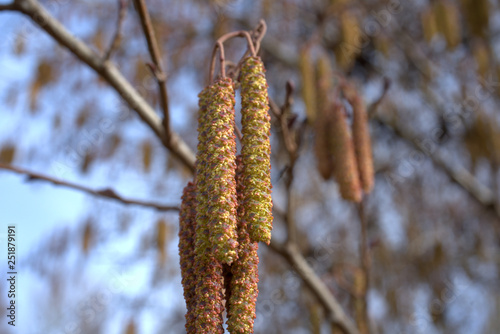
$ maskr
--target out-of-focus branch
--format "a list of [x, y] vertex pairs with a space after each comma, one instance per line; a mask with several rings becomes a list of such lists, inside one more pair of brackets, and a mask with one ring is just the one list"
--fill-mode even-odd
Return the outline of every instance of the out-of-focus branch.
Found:
[[359, 334], [359, 332], [354, 324], [345, 313], [342, 307], [328, 288], [316, 274], [299, 251], [295, 243], [287, 243], [286, 245], [282, 245], [272, 239], [269, 247], [274, 251], [285, 258], [290, 265], [291, 265], [318, 300], [326, 311], [329, 321], [335, 324], [346, 334]]
[[67, 49], [79, 59], [90, 67], [111, 85], [114, 89], [154, 132], [160, 139], [166, 148], [186, 166], [189, 170], [194, 171], [195, 154], [179, 136], [177, 133], [171, 131], [168, 137], [160, 119], [156, 114], [154, 110], [111, 62], [107, 61], [102, 61], [101, 57], [91, 50], [87, 45], [67, 31], [64, 26], [47, 12], [37, 0], [15, 0], [15, 9], [31, 18], [33, 22], [50, 35], [61, 45]]
[[369, 289], [370, 269], [370, 250], [368, 245], [367, 230], [367, 223], [364, 208], [364, 203], [366, 200], [365, 198], [361, 203], [357, 204], [357, 208], [360, 225], [360, 241], [359, 245], [360, 269], [356, 274], [355, 283], [354, 287], [355, 291], [354, 297], [355, 301], [355, 310], [356, 320], [359, 330], [363, 334], [369, 334], [369, 323], [367, 295]]
[[141, 200], [131, 199], [125, 198], [117, 194], [114, 190], [107, 188], [99, 190], [95, 190], [81, 185], [57, 179], [41, 174], [7, 164], [0, 163], [0, 169], [1, 169], [28, 176], [27, 181], [33, 181], [40, 180], [51, 183], [55, 185], [61, 186], [73, 189], [95, 196], [103, 197], [115, 200], [125, 204], [129, 204], [152, 208], [161, 211], [180, 211], [178, 206], [160, 204]]
[[373, 114], [373, 118], [382, 124], [392, 129], [394, 133], [407, 142], [426, 155], [432, 160], [434, 164], [443, 169], [453, 182], [457, 184], [470, 194], [478, 203], [487, 208], [493, 210], [498, 217], [500, 217], [500, 208], [496, 203], [496, 198], [493, 192], [487, 187], [483, 185], [469, 172], [462, 166], [455, 164], [451, 165], [436, 145], [428, 140], [423, 140], [407, 127], [388, 120], [379, 114]]
[[163, 112], [163, 125], [168, 140], [170, 133], [169, 110], [168, 95], [166, 83], [166, 74], [163, 69], [160, 51], [152, 24], [150, 16], [146, 5], [145, 0], [134, 0], [136, 10], [137, 10], [141, 23], [142, 28], [147, 41], [148, 49], [154, 66], [150, 66], [158, 83], [159, 89], [161, 107]]
[[125, 18], [126, 14], [127, 6], [126, 0], [118, 0], [119, 4], [119, 11], [117, 23], [117, 27], [114, 35], [112, 39], [109, 47], [104, 56], [104, 61], [109, 60], [113, 52], [115, 51], [119, 44], [121, 37], [121, 33], [123, 22]]
[[290, 265], [294, 268], [325, 310], [329, 321], [335, 324], [344, 334], [359, 334], [359, 332], [354, 324], [348, 317], [335, 297], [317, 275], [300, 252], [297, 246], [297, 234], [294, 213], [295, 207], [293, 203], [292, 190], [292, 185], [294, 177], [294, 169], [298, 154], [299, 142], [301, 128], [293, 127], [293, 117], [291, 114], [291, 107], [293, 103], [293, 92], [294, 88], [292, 83], [288, 82], [286, 88], [286, 95], [285, 102], [281, 108], [270, 98], [269, 104], [272, 114], [279, 120], [281, 132], [289, 158], [289, 162], [286, 171], [286, 209], [283, 213], [276, 208], [274, 211], [282, 218], [286, 225], [287, 233], [287, 238], [284, 244], [280, 244], [272, 239], [269, 246], [272, 250], [285, 258]]
[[390, 79], [389, 79], [385, 77], [384, 79], [382, 92], [377, 100], [372, 103], [369, 107], [367, 111], [368, 116], [371, 117], [376, 111], [378, 107], [384, 99], [385, 98], [390, 87], [391, 83]]
[[9, 4], [0, 4], [0, 11], [15, 10], [17, 10], [16, 4], [15, 3], [11, 3]]

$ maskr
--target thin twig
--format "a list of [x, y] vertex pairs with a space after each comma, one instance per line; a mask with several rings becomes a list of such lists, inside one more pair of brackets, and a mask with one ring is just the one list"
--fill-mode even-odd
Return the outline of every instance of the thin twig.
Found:
[[255, 48], [255, 52], [256, 54], [259, 52], [260, 48], [261, 42], [267, 31], [267, 26], [264, 20], [262, 18], [259, 22], [259, 24], [255, 30], [254, 28], [254, 34], [253, 39]]
[[225, 59], [224, 48], [222, 42], [218, 41], [216, 41], [212, 53], [211, 61], [209, 71], [209, 85], [212, 84], [215, 79], [215, 67], [217, 50], [219, 50], [219, 54], [220, 74], [223, 79], [226, 75], [225, 70]]
[[329, 321], [335, 324], [346, 334], [360, 334], [351, 319], [348, 318], [342, 307], [330, 290], [325, 284], [317, 275], [297, 248], [295, 244], [291, 244], [281, 245], [272, 238], [269, 246], [271, 250], [284, 257], [301, 278], [309, 289], [325, 309]]
[[250, 35], [247, 31], [237, 31], [228, 33], [218, 38], [217, 42], [223, 43], [232, 38], [238, 37], [242, 37], [246, 38], [248, 48], [250, 51], [251, 56], [256, 56], [256, 53], [255, 48], [253, 44], [252, 39]]
[[377, 100], [372, 103], [369, 107], [367, 113], [369, 118], [373, 117], [372, 116], [376, 111], [378, 107], [384, 99], [390, 87], [391, 83], [390, 79], [384, 77], [383, 89], [382, 92]]
[[162, 123], [166, 133], [167, 141], [170, 139], [169, 102], [166, 81], [166, 75], [162, 65], [162, 60], [160, 51], [157, 40], [155, 36], [154, 30], [148, 10], [146, 5], [145, 0], [134, 0], [136, 9], [139, 15], [143, 31], [147, 41], [148, 48], [154, 67], [154, 74], [158, 84], [160, 98], [160, 102], [163, 113], [163, 119]]
[[162, 142], [164, 146], [192, 172], [194, 172], [195, 155], [188, 145], [181, 139], [177, 133], [170, 131], [168, 136], [160, 118], [149, 104], [125, 78], [121, 72], [109, 61], [103, 62], [101, 57], [92, 50], [83, 42], [68, 32], [66, 28], [40, 5], [39, 1], [31, 0], [17, 0], [15, 9], [26, 15], [43, 30], [51, 36], [62, 46], [67, 49], [79, 59], [90, 67], [99, 75], [112, 86], [115, 91], [119, 94], [132, 110], [134, 110], [141, 118], [153, 131]]
[[361, 279], [355, 282], [361, 286], [356, 286], [356, 291], [359, 292], [355, 294], [356, 306], [356, 318], [358, 325], [359, 331], [363, 334], [369, 333], [369, 321], [367, 305], [367, 294], [369, 289], [370, 267], [370, 258], [367, 234], [367, 224], [364, 209], [364, 204], [365, 198], [363, 201], [356, 205], [359, 218], [360, 228], [360, 237], [359, 250]]
[[22, 168], [13, 166], [8, 164], [0, 163], [0, 169], [14, 172], [15, 173], [28, 176], [27, 181], [33, 181], [40, 180], [51, 183], [55, 185], [61, 186], [73, 189], [95, 196], [103, 197], [115, 200], [125, 204], [129, 204], [142, 206], [152, 208], [161, 211], [179, 211], [179, 206], [165, 205], [141, 200], [124, 198], [116, 193], [113, 189], [107, 188], [96, 190], [77, 184], [53, 178], [49, 176], [26, 170]]
[[117, 22], [117, 26], [116, 30], [109, 47], [104, 56], [103, 59], [105, 61], [109, 60], [111, 56], [114, 51], [118, 46], [121, 38], [121, 32], [124, 19], [125, 19], [127, 8], [126, 0], [118, 0], [119, 4], [119, 13]]

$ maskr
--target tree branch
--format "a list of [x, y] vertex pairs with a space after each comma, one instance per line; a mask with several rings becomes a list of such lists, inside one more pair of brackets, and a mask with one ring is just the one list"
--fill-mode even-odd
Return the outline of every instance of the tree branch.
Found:
[[161, 120], [156, 114], [154, 110], [111, 62], [102, 60], [98, 55], [79, 39], [72, 35], [35, 0], [16, 0], [16, 9], [31, 18], [38, 26], [49, 34], [60, 44], [66, 48], [79, 59], [90, 67], [110, 84], [128, 104], [154, 132], [160, 139], [166, 148], [170, 150], [188, 169], [194, 172], [195, 154], [179, 136], [176, 132], [171, 132], [167, 135]]
[[73, 189], [95, 196], [103, 197], [115, 200], [125, 204], [129, 204], [142, 206], [152, 208], [161, 211], [179, 211], [179, 207], [177, 206], [166, 205], [140, 200], [125, 198], [119, 195], [113, 190], [109, 188], [105, 188], [100, 190], [94, 190], [87, 187], [66, 181], [60, 180], [44, 175], [7, 164], [0, 163], [0, 169], [10, 171], [19, 174], [28, 176], [27, 181], [32, 181], [41, 180], [57, 185]]
[[111, 55], [118, 46], [121, 38], [121, 31], [123, 22], [125, 18], [126, 14], [127, 5], [126, 0], [118, 0], [119, 4], [119, 13], [118, 17], [117, 26], [115, 33], [109, 47], [104, 56], [104, 61], [106, 61], [110, 59]]
[[11, 11], [18, 10], [18, 9], [15, 2], [13, 2], [9, 4], [0, 4], [0, 11]]
[[161, 56], [151, 19], [146, 5], [145, 0], [134, 0], [136, 10], [139, 16], [141, 24], [147, 43], [149, 52], [154, 66], [151, 66], [159, 87], [160, 102], [163, 113], [163, 126], [166, 132], [167, 140], [170, 133], [169, 110], [168, 96], [166, 82], [166, 75], [163, 69]]
[[295, 244], [289, 243], [286, 245], [282, 245], [271, 239], [270, 246], [269, 244], [270, 249], [283, 256], [299, 275], [327, 312], [327, 316], [331, 322], [335, 324], [346, 334], [359, 334], [359, 332], [352, 321], [348, 317], [345, 313], [342, 307], [334, 296], [309, 265], [297, 248]]
[[430, 143], [429, 140], [425, 140], [421, 139], [408, 128], [404, 127], [400, 124], [396, 124], [386, 119], [378, 113], [372, 115], [375, 120], [392, 129], [394, 133], [407, 142], [426, 155], [432, 160], [434, 164], [444, 170], [451, 180], [460, 186], [474, 198], [478, 203], [487, 208], [493, 210], [498, 217], [500, 217], [500, 207], [496, 203], [496, 198], [493, 192], [487, 187], [483, 185], [468, 171], [463, 167], [457, 164], [451, 165], [447, 160], [444, 155], [434, 143]]

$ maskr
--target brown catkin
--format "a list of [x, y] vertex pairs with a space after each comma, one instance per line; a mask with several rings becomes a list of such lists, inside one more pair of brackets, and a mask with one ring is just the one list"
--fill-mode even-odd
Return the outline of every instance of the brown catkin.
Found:
[[271, 171], [270, 158], [271, 149], [270, 144], [270, 117], [268, 113], [268, 105], [267, 84], [264, 73], [264, 67], [260, 57], [247, 57], [243, 63], [240, 71], [242, 114], [242, 147], [241, 151], [243, 164], [244, 204], [245, 210], [243, 219], [247, 222], [249, 235], [252, 241], [261, 241], [269, 244], [271, 238], [272, 222], [272, 206], [270, 169]]
[[315, 134], [315, 153], [317, 162], [318, 170], [323, 179], [327, 180], [331, 178], [333, 170], [333, 163], [331, 155], [328, 148], [328, 137], [330, 134], [330, 126], [327, 120], [329, 104], [329, 95], [331, 88], [331, 84], [332, 72], [328, 56], [324, 55], [318, 59], [316, 70], [316, 84], [317, 116], [314, 124]]
[[333, 157], [334, 169], [334, 175], [336, 180], [339, 185], [340, 194], [344, 199], [355, 202], [360, 202], [362, 194], [361, 190], [359, 174], [355, 155], [353, 141], [347, 122], [344, 107], [338, 102], [334, 102], [331, 109], [331, 122], [330, 149]]
[[[248, 222], [244, 220], [245, 213], [245, 209], [244, 205], [238, 205], [238, 223], [239, 259], [232, 264], [231, 269], [232, 275], [230, 285], [229, 305], [227, 309], [228, 317], [227, 323], [230, 334], [242, 333], [241, 334], [253, 333], [253, 327], [256, 316], [255, 311], [255, 307], [258, 294], [258, 266], [259, 260], [257, 252], [258, 248], [258, 243], [252, 242], [248, 233]], [[244, 204], [245, 184], [243, 180], [244, 175], [242, 158], [238, 155], [237, 162], [237, 170], [236, 175], [238, 202]]]
[[300, 51], [299, 62], [302, 84], [302, 98], [306, 108], [306, 113], [309, 124], [314, 124], [317, 115], [317, 111], [315, 91], [314, 65], [311, 59], [310, 50], [307, 46]]
[[369, 130], [367, 112], [364, 102], [358, 94], [352, 101], [350, 101], [353, 111], [353, 117], [352, 130], [354, 145], [361, 183], [364, 193], [370, 193], [373, 188], [374, 182], [374, 171], [372, 153], [371, 142]]
[[180, 211], [179, 220], [180, 225], [179, 232], [179, 251], [182, 281], [187, 311], [185, 316], [186, 322], [185, 326], [187, 334], [193, 334], [196, 332], [194, 327], [196, 315], [195, 316], [196, 304], [196, 296], [195, 292], [197, 281], [197, 277], [194, 271], [195, 255], [195, 240], [196, 218], [196, 187], [194, 183], [189, 182], [183, 191], [182, 200]]

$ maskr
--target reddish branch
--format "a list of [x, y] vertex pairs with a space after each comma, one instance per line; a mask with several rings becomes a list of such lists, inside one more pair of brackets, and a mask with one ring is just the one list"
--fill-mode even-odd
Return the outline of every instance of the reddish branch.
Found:
[[70, 182], [57, 179], [21, 168], [13, 166], [8, 164], [0, 163], [0, 169], [1, 169], [28, 176], [27, 181], [34, 181], [39, 180], [51, 183], [55, 185], [61, 186], [73, 189], [95, 196], [103, 197], [115, 200], [125, 204], [138, 205], [155, 209], [161, 211], [179, 211], [179, 206], [166, 205], [139, 200], [126, 198], [119, 195], [113, 190], [109, 188], [105, 188], [100, 190], [96, 190]]

